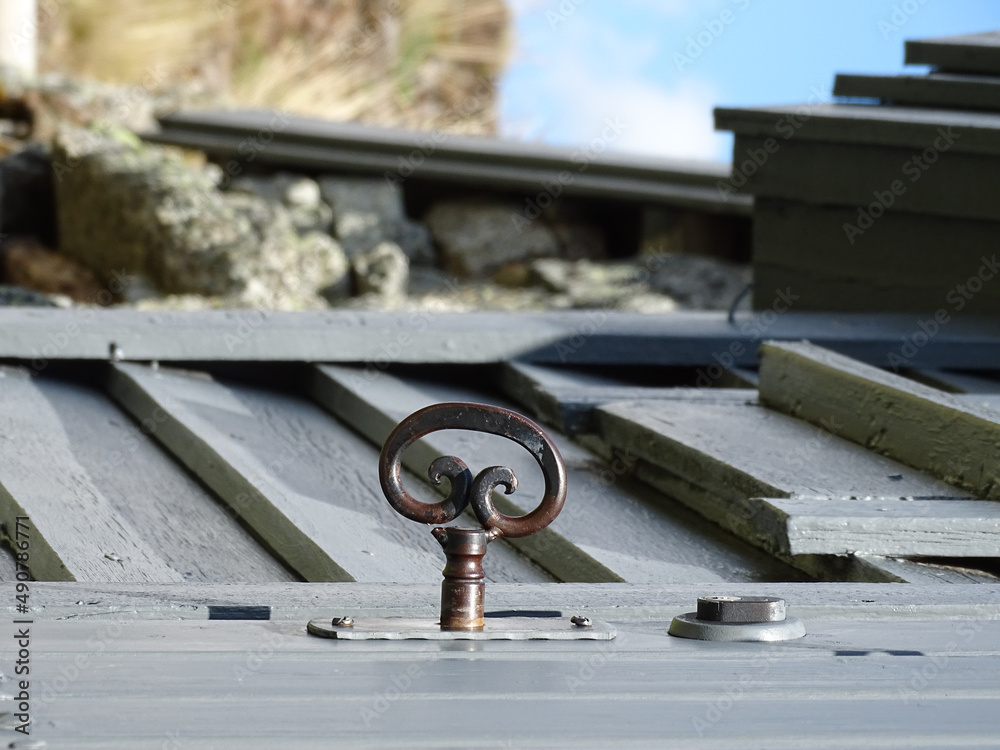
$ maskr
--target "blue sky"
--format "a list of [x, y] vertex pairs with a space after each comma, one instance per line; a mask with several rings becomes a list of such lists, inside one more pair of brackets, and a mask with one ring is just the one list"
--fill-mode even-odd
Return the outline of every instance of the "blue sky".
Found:
[[[501, 81], [500, 129], [503, 136], [579, 147], [606, 133], [608, 148], [673, 157], [729, 160], [732, 137], [712, 131], [712, 106], [768, 105], [829, 99], [835, 72], [896, 72], [925, 70], [903, 66], [903, 40], [1000, 29], [1000, 1], [975, 0], [508, 0], [515, 18], [515, 42], [511, 61]], [[619, 124], [620, 136], [605, 127], [609, 119]]]

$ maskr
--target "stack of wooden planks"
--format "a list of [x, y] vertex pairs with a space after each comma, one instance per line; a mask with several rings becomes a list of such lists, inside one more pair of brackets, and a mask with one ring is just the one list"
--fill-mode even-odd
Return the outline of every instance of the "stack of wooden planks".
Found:
[[716, 110], [716, 127], [736, 133], [732, 176], [718, 185], [720, 191], [752, 193], [755, 197], [753, 243], [755, 280], [754, 305], [760, 309], [773, 307], [777, 290], [792, 290], [799, 310], [910, 311], [924, 314], [927, 327], [935, 329], [957, 315], [1000, 312], [1000, 205], [996, 200], [1000, 146], [1000, 31], [980, 34], [906, 42], [906, 63], [934, 66], [927, 75], [877, 76], [837, 75], [833, 93], [845, 101], [791, 106]]

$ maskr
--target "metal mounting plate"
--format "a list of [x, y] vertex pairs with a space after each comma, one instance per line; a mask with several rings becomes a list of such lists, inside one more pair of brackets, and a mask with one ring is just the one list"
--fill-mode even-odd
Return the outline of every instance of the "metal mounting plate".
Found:
[[696, 613], [692, 612], [676, 616], [672, 621], [668, 633], [673, 636], [709, 641], [735, 642], [739, 641], [762, 642], [769, 642], [798, 639], [806, 634], [804, 623], [800, 618], [788, 617], [782, 620], [756, 623], [732, 623], [698, 620]]
[[613, 640], [616, 635], [616, 629], [607, 623], [595, 621], [585, 628], [572, 623], [569, 618], [505, 617], [493, 619], [487, 618], [483, 631], [442, 631], [438, 620], [407, 618], [375, 618], [367, 620], [356, 620], [353, 626], [333, 626], [330, 619], [313, 619], [308, 624], [307, 629], [310, 634], [321, 637], [344, 640], [537, 640]]

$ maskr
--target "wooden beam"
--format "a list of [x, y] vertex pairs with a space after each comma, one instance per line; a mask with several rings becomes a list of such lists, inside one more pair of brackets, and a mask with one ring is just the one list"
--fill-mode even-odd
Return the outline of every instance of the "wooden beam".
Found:
[[857, 558], [839, 560], [830, 556], [786, 555], [780, 542], [785, 515], [750, 500], [755, 497], [791, 497], [797, 495], [897, 495], [935, 496], [961, 493], [940, 482], [911, 471], [895, 462], [868, 452], [817, 427], [752, 404], [690, 404], [666, 401], [642, 401], [604, 405], [595, 411], [602, 439], [610, 446], [642, 459], [636, 470], [639, 477], [727, 529], [814, 576], [830, 580], [898, 580], [896, 574], [881, 570], [876, 561]]
[[784, 530], [778, 537], [779, 548], [787, 554], [853, 554], [912, 557], [996, 557], [1000, 551], [1000, 506], [986, 501], [957, 498], [872, 497], [816, 497], [796, 496], [791, 498], [754, 499], [750, 501], [784, 516]]
[[153, 436], [214, 491], [291, 567], [309, 581], [431, 581], [441, 574], [441, 553], [436, 541], [399, 520], [380, 493], [377, 477], [377, 452], [312, 405], [277, 393], [255, 394], [251, 389], [233, 390], [202, 374], [160, 370], [129, 364], [112, 365], [107, 386], [114, 397], [141, 422], [153, 425]]
[[988, 110], [1000, 110], [1000, 77], [959, 75], [940, 73], [933, 73], [925, 75], [867, 75], [837, 74], [833, 90], [834, 97], [876, 98], [888, 103], [957, 109]]
[[[0, 308], [0, 358], [19, 360], [36, 372], [44, 372], [50, 362], [60, 360], [109, 360], [112, 348], [127, 362], [304, 361], [364, 363], [371, 372], [380, 372], [393, 363], [491, 364], [511, 359], [563, 366], [599, 364], [708, 367], [732, 356], [734, 366], [755, 366], [757, 345], [764, 337], [782, 340], [809, 340], [866, 361], [883, 364], [888, 350], [913, 331], [913, 315], [797, 313], [795, 297], [779, 298], [780, 288], [764, 310], [754, 315], [738, 315], [731, 322], [725, 313], [688, 311], [655, 316], [594, 310], [546, 313], [387, 313], [347, 311], [305, 312], [215, 311], [56, 310]], [[1000, 355], [1000, 335], [992, 318], [956, 320], [917, 353], [914, 366], [993, 370]]]
[[[3, 533], [8, 543], [27, 542], [28, 562], [32, 576], [40, 580], [142, 582], [171, 582], [184, 580], [184, 576], [169, 566], [113, 507], [75, 457], [72, 444], [57, 412], [33, 383], [29, 373], [21, 368], [1, 367], [0, 372], [0, 432], [7, 444], [0, 453], [0, 513], [3, 519]], [[27, 519], [19, 537], [16, 520], [19, 516]]]
[[986, 32], [916, 40], [905, 40], [905, 64], [930, 65], [949, 71], [969, 73], [1000, 74], [1000, 32], [992, 31]]
[[768, 342], [761, 346], [760, 399], [767, 405], [813, 423], [835, 424], [839, 435], [986, 499], [1000, 500], [1000, 412], [806, 343]]

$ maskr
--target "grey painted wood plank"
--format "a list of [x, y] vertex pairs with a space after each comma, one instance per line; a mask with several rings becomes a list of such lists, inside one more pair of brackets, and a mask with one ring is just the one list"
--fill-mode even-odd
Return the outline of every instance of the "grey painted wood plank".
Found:
[[[52, 359], [107, 361], [112, 343], [127, 361], [311, 361], [365, 363], [368, 370], [376, 374], [392, 363], [493, 363], [511, 359], [560, 365], [585, 364], [700, 366], [713, 364], [713, 356], [739, 343], [745, 352], [733, 362], [738, 366], [756, 365], [756, 345], [764, 338], [796, 340], [807, 339], [869, 362], [884, 363], [887, 349], [913, 330], [912, 315], [835, 314], [798, 313], [793, 299], [790, 311], [781, 314], [737, 315], [734, 322], [719, 312], [682, 312], [659, 316], [609, 312], [413, 314], [409, 313], [212, 311], [198, 312], [142, 312], [130, 310], [48, 310], [7, 307], [0, 310], [0, 358], [24, 360], [34, 371], [43, 372]], [[987, 318], [955, 321], [918, 352], [916, 366], [995, 369], [1000, 339], [994, 320]]]
[[856, 554], [889, 556], [966, 557], [1000, 557], [1000, 507], [986, 501], [951, 498], [863, 497], [814, 497], [796, 496], [791, 498], [754, 499], [756, 503], [764, 504], [785, 515], [784, 534], [778, 541], [786, 554]]
[[184, 578], [148, 545], [130, 523], [120, 516], [73, 454], [72, 444], [53, 405], [33, 383], [31, 375], [21, 368], [1, 367], [0, 372], [0, 431], [6, 447], [0, 452], [0, 512], [3, 518], [3, 534], [9, 540], [17, 540], [15, 516], [30, 517], [28, 535], [31, 574], [37, 579], [93, 581], [180, 581]]
[[945, 70], [973, 73], [1000, 74], [1000, 32], [991, 31], [979, 33], [917, 40], [905, 40], [905, 64], [932, 65]]
[[108, 388], [114, 397], [139, 420], [153, 419], [158, 427], [152, 434], [210, 487], [291, 567], [307, 580], [419, 581], [440, 573], [441, 561], [431, 545], [399, 524], [391, 525], [391, 510], [377, 489], [377, 456], [370, 448], [309, 404], [271, 394], [264, 402], [252, 394], [233, 390], [199, 373], [160, 370], [120, 363], [109, 368]]
[[[850, 224], [865, 231], [863, 235], [852, 234], [855, 242], [877, 230], [886, 217], [882, 215], [885, 204], [891, 204], [887, 215], [906, 213], [904, 218], [920, 220], [912, 214], [992, 221], [1000, 220], [1000, 212], [987, 195], [995, 184], [996, 165], [991, 157], [960, 152], [952, 148], [924, 157], [922, 151], [933, 146], [933, 138], [920, 147], [899, 147], [792, 140], [782, 143], [759, 169], [749, 158], [763, 149], [765, 139], [757, 136], [737, 136], [734, 153], [741, 156], [738, 175], [749, 174], [745, 182], [738, 178], [740, 189], [755, 194], [755, 199], [774, 198], [794, 203], [839, 206], [851, 209]], [[880, 214], [872, 224], [858, 212], [862, 208], [866, 215]], [[841, 228], [845, 243], [850, 239]]]
[[960, 75], [933, 73], [926, 75], [872, 75], [838, 74], [835, 79], [833, 91], [834, 96], [879, 99], [887, 103], [959, 109], [988, 110], [1000, 110], [1000, 78], [990, 76]]
[[718, 108], [714, 109], [716, 129], [732, 131], [739, 135], [777, 138], [780, 145], [779, 153], [793, 139], [832, 143], [872, 145], [924, 150], [945, 132], [950, 137], [957, 135], [948, 152], [1000, 155], [1000, 114], [897, 106], [832, 103], [743, 108]]
[[867, 452], [817, 427], [755, 405], [687, 404], [681, 402], [653, 401], [612, 404], [600, 407], [596, 413], [603, 441], [641, 459], [648, 466], [638, 465], [636, 475], [732, 532], [812, 574], [830, 580], [845, 576], [893, 580], [880, 574], [876, 563], [861, 561], [856, 571], [831, 559], [784, 555], [778, 542], [784, 517], [749, 501], [754, 497], [789, 497], [795, 495], [961, 495], [950, 486], [910, 470], [893, 461]]
[[[898, 614], [875, 621], [812, 619], [803, 640], [776, 644], [709, 644], [672, 638], [665, 633], [667, 622], [620, 623], [618, 638], [610, 644], [493, 643], [470, 652], [429, 650], [425, 644], [340, 644], [306, 636], [299, 623], [39, 622], [33, 632], [51, 646], [32, 658], [40, 685], [52, 685], [69, 658], [79, 664], [71, 690], [52, 689], [56, 699], [45, 706], [46, 721], [32, 726], [32, 736], [56, 747], [157, 747], [168, 741], [223, 747], [309, 746], [319, 743], [357, 747], [439, 746], [444, 742], [463, 747], [586, 747], [739, 746], [750, 748], [840, 747], [857, 745], [955, 747], [990, 746], [999, 727], [994, 705], [1000, 694], [1000, 626], [993, 620], [950, 620], [944, 613], [916, 622]], [[355, 687], [350, 691], [329, 690], [331, 675]], [[8, 660], [14, 652], [8, 644], [1, 655]], [[281, 709], [282, 722], [274, 722], [275, 706]], [[498, 724], [497, 715], [517, 717]], [[913, 678], [930, 672], [925, 682]]]
[[[756, 399], [756, 391], [740, 388], [711, 388], [643, 387], [604, 382], [589, 375], [521, 362], [507, 362], [501, 365], [497, 379], [498, 384], [505, 394], [532, 411], [533, 415], [541, 421], [567, 434], [595, 431], [591, 413], [595, 407], [606, 403], [644, 399], [667, 399], [691, 401], [724, 402]], [[713, 383], [707, 372], [702, 374], [707, 384]]]
[[908, 372], [907, 375], [918, 381], [930, 386], [947, 392], [967, 395], [974, 400], [979, 397], [1000, 395], [1000, 380], [966, 373], [946, 370], [921, 370]]
[[[889, 586], [879, 583], [700, 582], [696, 584], [562, 583], [557, 586], [533, 583], [497, 583], [487, 586], [488, 610], [557, 610], [566, 614], [579, 612], [606, 620], [625, 621], [668, 620], [677, 614], [692, 609], [699, 596], [746, 595], [780, 596], [786, 600], [789, 614], [801, 617], [861, 621], [893, 619], [922, 621], [936, 618], [1000, 620], [1000, 583], [965, 586]], [[300, 624], [311, 618], [341, 613], [379, 617], [430, 617], [439, 612], [440, 587], [434, 583], [399, 584], [333, 583], [285, 584], [281, 583], [229, 585], [195, 583], [143, 584], [37, 582], [32, 585], [33, 616], [38, 619], [84, 620], [131, 619], [206, 619], [208, 606], [267, 607], [272, 620], [294, 620]], [[1, 583], [2, 609], [12, 616], [15, 612], [14, 585]]]
[[8, 547], [6, 543], [0, 544], [0, 582], [4, 582], [15, 581], [17, 570], [15, 561], [12, 550]]
[[170, 567], [191, 581], [246, 582], [296, 581], [300, 579], [273, 557], [236, 519], [234, 513], [221, 503], [159, 447], [148, 433], [156, 422], [139, 425], [96, 388], [64, 380], [35, 377], [34, 384], [54, 408], [67, 437], [72, 453], [117, 516], [129, 524]]
[[[321, 364], [310, 371], [305, 386], [312, 397], [331, 413], [353, 427], [379, 448], [394, 427], [411, 412], [435, 402], [424, 394], [384, 372], [369, 378], [364, 370]], [[606, 566], [557, 531], [562, 525], [558, 518], [553, 525], [531, 536], [505, 540], [520, 552], [560, 580], [610, 582], [624, 580], [615, 570]], [[468, 433], [472, 437], [453, 438], [442, 432], [432, 434], [414, 443], [403, 456], [404, 466], [423, 478], [432, 461], [439, 456], [477, 453], [492, 436], [481, 433]], [[493, 495], [496, 508], [508, 515], [521, 515], [530, 510], [498, 492]], [[525, 481], [540, 469], [528, 463], [519, 478], [523, 495]], [[485, 466], [463, 457], [470, 469], [477, 471]], [[439, 491], [446, 492], [444, 486], [438, 486]]]
[[761, 346], [760, 399], [768, 405], [811, 422], [836, 420], [838, 433], [855, 442], [988, 499], [1000, 499], [1000, 412], [806, 343], [769, 342]]

